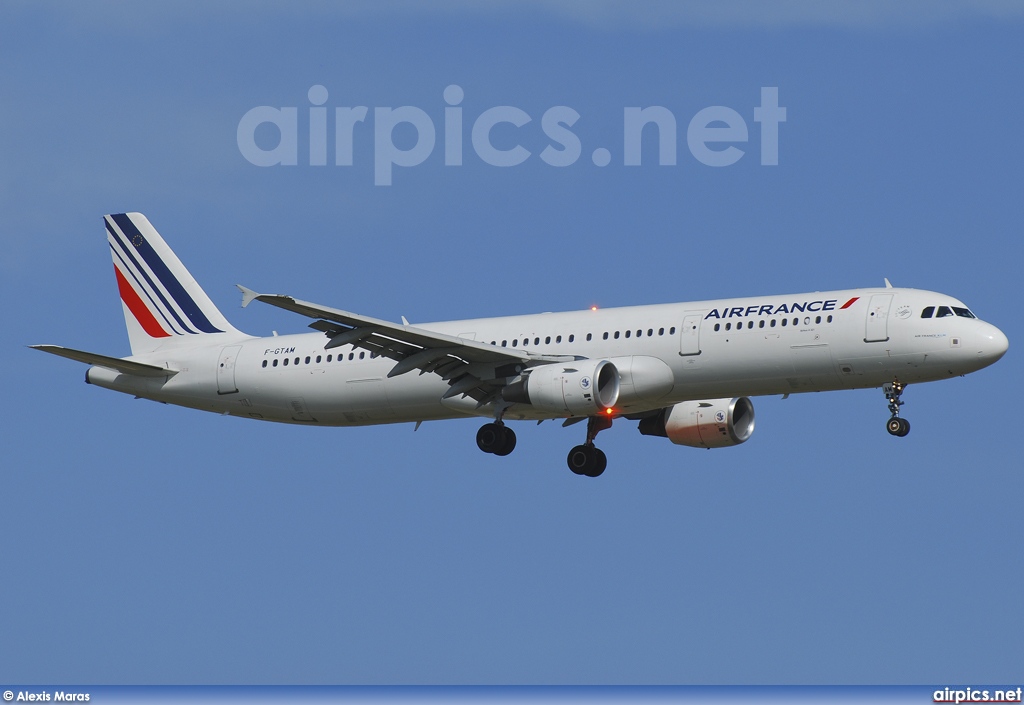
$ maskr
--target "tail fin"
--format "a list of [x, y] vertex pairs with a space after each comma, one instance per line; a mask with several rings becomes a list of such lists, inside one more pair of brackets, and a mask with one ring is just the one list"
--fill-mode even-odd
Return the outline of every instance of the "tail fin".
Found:
[[224, 317], [144, 215], [136, 213], [106, 215], [104, 219], [133, 356], [151, 352], [165, 345], [199, 341], [204, 336], [238, 332]]

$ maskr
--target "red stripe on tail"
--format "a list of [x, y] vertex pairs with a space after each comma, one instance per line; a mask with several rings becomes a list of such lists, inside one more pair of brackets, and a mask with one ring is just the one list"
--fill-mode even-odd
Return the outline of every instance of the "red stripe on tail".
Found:
[[857, 301], [861, 297], [853, 297], [845, 303], [840, 307], [840, 311], [848, 308]]
[[122, 300], [126, 305], [147, 334], [151, 337], [155, 338], [170, 337], [170, 333], [164, 330], [148, 308], [115, 265], [115, 271], [119, 292]]

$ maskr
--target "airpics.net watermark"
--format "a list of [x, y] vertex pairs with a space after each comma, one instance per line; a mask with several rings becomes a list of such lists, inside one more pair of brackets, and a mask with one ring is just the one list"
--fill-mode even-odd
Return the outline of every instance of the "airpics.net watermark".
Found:
[[[438, 131], [430, 114], [418, 107], [408, 105], [397, 107], [374, 107], [372, 119], [374, 185], [391, 186], [394, 167], [410, 168], [423, 164], [437, 147]], [[294, 166], [300, 163], [299, 107], [257, 106], [245, 113], [237, 127], [237, 145], [244, 158], [255, 166]], [[739, 146], [749, 142], [749, 125], [740, 112], [726, 106], [716, 105], [700, 109], [689, 121], [685, 133], [688, 151], [700, 163], [714, 168], [735, 165], [746, 153]], [[641, 166], [643, 135], [656, 135], [659, 166], [677, 165], [677, 117], [664, 106], [625, 107], [623, 111], [622, 165]], [[509, 148], [505, 138], [501, 149], [492, 142], [492, 130], [503, 123], [519, 129], [534, 121], [527, 112], [515, 106], [503, 105], [488, 108], [473, 119], [469, 129], [472, 150], [482, 163], [497, 167], [513, 167], [524, 163], [534, 155], [517, 141]], [[551, 167], [566, 167], [575, 164], [584, 153], [580, 138], [571, 129], [581, 117], [579, 112], [568, 106], [558, 105], [548, 108], [540, 118], [540, 128], [549, 142], [538, 155], [540, 160]], [[760, 105], [753, 107], [753, 121], [759, 125], [760, 165], [777, 166], [779, 158], [779, 124], [786, 121], [786, 108], [778, 105], [778, 87], [761, 87]], [[445, 167], [462, 166], [464, 159], [465, 124], [468, 120], [460, 107], [465, 95], [462, 87], [452, 84], [443, 89], [444, 111], [442, 134]], [[367, 106], [335, 107], [333, 112], [334, 166], [353, 166], [355, 138], [369, 134]], [[308, 89], [308, 150], [308, 166], [327, 166], [329, 125], [328, 90], [320, 84]], [[612, 163], [612, 151], [598, 146], [589, 154], [593, 164], [603, 168]], [[276, 129], [276, 144], [271, 147], [257, 139], [257, 131], [266, 124]], [[415, 140], [406, 148], [395, 144], [395, 129], [415, 134]], [[656, 129], [644, 131], [649, 124]]]

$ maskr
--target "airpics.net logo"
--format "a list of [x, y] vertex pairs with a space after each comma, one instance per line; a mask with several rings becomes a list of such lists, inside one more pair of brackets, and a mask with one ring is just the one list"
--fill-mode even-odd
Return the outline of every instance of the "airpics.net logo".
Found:
[[[513, 136], [532, 128], [533, 116], [516, 106], [496, 105], [475, 116], [463, 115], [464, 90], [454, 83], [443, 90], [444, 114], [440, 131], [428, 112], [416, 106], [373, 107], [371, 119], [369, 106], [327, 108], [328, 90], [320, 84], [308, 89], [308, 132], [303, 124], [302, 137], [308, 138], [308, 166], [328, 166], [328, 134], [334, 135], [333, 166], [353, 167], [356, 139], [370, 139], [372, 125], [374, 185], [391, 186], [396, 168], [410, 168], [424, 164], [441, 141], [445, 167], [463, 166], [466, 128], [473, 154], [481, 163], [496, 167], [517, 167], [535, 156]], [[249, 109], [237, 124], [237, 145], [244, 159], [259, 167], [300, 165], [300, 108], [263, 106]], [[688, 151], [698, 163], [711, 167], [729, 167], [745, 156], [751, 129], [743, 115], [731, 107], [715, 105], [701, 109], [686, 123], [685, 138]], [[658, 165], [676, 166], [679, 124], [674, 113], [661, 105], [623, 108], [621, 153], [623, 166], [641, 166], [644, 137], [657, 139]], [[539, 126], [548, 143], [536, 156], [551, 167], [568, 167], [580, 161], [585, 147], [572, 129], [582, 115], [567, 105], [554, 105], [542, 113]], [[786, 121], [786, 108], [778, 105], [778, 87], [761, 87], [760, 104], [753, 107], [752, 117], [760, 144], [760, 165], [773, 167], [779, 163], [779, 125]], [[612, 164], [613, 151], [603, 146], [590, 150], [590, 160], [600, 168]], [[491, 138], [496, 128], [503, 133], [498, 147]], [[400, 139], [396, 145], [396, 132], [406, 137], [416, 135], [413, 140]]]

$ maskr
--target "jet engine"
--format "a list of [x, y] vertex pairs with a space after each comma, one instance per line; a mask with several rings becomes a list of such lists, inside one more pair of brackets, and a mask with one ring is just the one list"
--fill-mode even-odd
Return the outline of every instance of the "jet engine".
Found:
[[541, 410], [578, 416], [594, 415], [614, 406], [618, 399], [620, 387], [620, 378], [616, 366], [607, 360], [580, 360], [569, 363], [548, 364], [535, 367], [503, 389], [502, 396], [506, 401], [529, 404]]
[[737, 445], [746, 441], [753, 433], [755, 422], [754, 407], [748, 397], [682, 402], [666, 409], [656, 415], [641, 420], [639, 427], [641, 434], [668, 437], [674, 444], [702, 448], [711, 448]]

